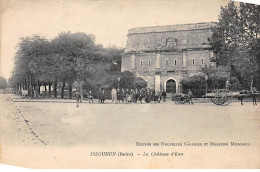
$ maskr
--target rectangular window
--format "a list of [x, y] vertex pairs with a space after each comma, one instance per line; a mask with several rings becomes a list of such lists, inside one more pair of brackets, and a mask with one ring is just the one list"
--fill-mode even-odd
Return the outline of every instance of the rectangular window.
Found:
[[143, 67], [143, 60], [140, 60], [140, 66]]
[[148, 61], [148, 65], [150, 68], [151, 64], [151, 61], [149, 59]]
[[192, 61], [192, 65], [195, 65], [195, 58], [193, 58]]
[[165, 65], [168, 66], [168, 59], [165, 60]]
[[201, 65], [204, 65], [204, 59], [202, 57], [201, 61]]
[[177, 64], [177, 59], [174, 59], [174, 66], [178, 65]]

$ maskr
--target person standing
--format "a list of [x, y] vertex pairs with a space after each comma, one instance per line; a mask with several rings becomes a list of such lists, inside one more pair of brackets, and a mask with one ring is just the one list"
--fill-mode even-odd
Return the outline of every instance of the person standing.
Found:
[[130, 102], [133, 103], [134, 103], [134, 92], [136, 92], [132, 89], [130, 89]]
[[122, 102], [123, 104], [125, 101], [125, 91], [123, 87], [120, 92], [120, 94]]
[[113, 87], [111, 91], [112, 103], [117, 101], [117, 90]]
[[122, 100], [120, 89], [118, 87], [117, 92], [117, 102], [121, 103], [120, 102], [120, 100]]
[[100, 103], [103, 103], [104, 105], [105, 97], [105, 91], [103, 89], [101, 92], [100, 99]]
[[140, 101], [141, 104], [142, 102], [143, 95], [143, 91], [144, 90], [140, 89], [138, 95], [139, 93], [138, 98], [139, 102]]
[[166, 92], [164, 88], [162, 92], [163, 102], [166, 102]]
[[193, 104], [192, 97], [193, 99], [193, 94], [190, 88], [188, 91], [189, 104]]
[[161, 94], [159, 90], [157, 93], [157, 102], [160, 103], [161, 99]]
[[225, 84], [226, 90], [229, 90], [231, 85], [230, 82], [229, 78], [228, 78]]
[[76, 100], [76, 107], [78, 108], [79, 107], [80, 93], [78, 89], [76, 89], [76, 93], [75, 91], [74, 96]]
[[92, 90], [90, 90], [88, 95], [89, 103], [92, 102], [93, 104], [93, 95], [91, 91]]
[[255, 86], [254, 88], [253, 86], [252, 91], [253, 105], [257, 105], [256, 99], [256, 95], [258, 92]]
[[138, 91], [137, 87], [134, 93], [134, 103], [137, 103], [138, 98], [139, 94], [139, 89]]

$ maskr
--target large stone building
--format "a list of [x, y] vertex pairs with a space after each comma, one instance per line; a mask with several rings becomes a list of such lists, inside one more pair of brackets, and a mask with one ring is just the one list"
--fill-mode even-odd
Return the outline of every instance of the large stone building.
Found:
[[164, 89], [168, 92], [179, 92], [181, 88], [180, 82], [182, 78], [196, 74], [198, 74], [205, 65], [215, 65], [211, 60], [213, 57], [213, 52], [209, 43], [209, 39], [212, 33], [210, 28], [217, 24], [213, 22], [207, 23], [184, 24], [180, 25], [159, 26], [151, 27], [143, 27], [130, 29], [128, 33], [128, 38], [125, 50], [122, 56], [122, 62], [121, 71], [130, 71], [138, 77], [140, 77], [147, 81], [149, 87], [153, 88], [157, 91]]

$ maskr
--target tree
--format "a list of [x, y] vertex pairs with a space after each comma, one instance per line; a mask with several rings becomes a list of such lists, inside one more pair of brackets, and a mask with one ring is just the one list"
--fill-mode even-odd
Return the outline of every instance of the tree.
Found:
[[[260, 32], [260, 6], [258, 5], [251, 4], [247, 3], [240, 3], [240, 16], [241, 22], [240, 27], [242, 27], [241, 45], [243, 45], [243, 55], [245, 64], [247, 64], [246, 67], [242, 65], [238, 66], [241, 67], [239, 68], [244, 67], [242, 74], [243, 78], [247, 83], [251, 83], [260, 88], [260, 56], [260, 40], [259, 36]], [[254, 85], [250, 85], [251, 88]], [[251, 79], [251, 82], [248, 81]], [[255, 84], [254, 82], [255, 79]]]
[[103, 52], [104, 52], [103, 55], [107, 61], [111, 64], [111, 68], [110, 66], [109, 70], [111, 73], [116, 72], [120, 72], [121, 70], [121, 62], [122, 56], [121, 56], [124, 50], [122, 48], [118, 48], [114, 46], [109, 46], [111, 47], [105, 48]]
[[234, 3], [235, 2], [231, 2], [225, 7], [221, 7], [221, 12], [219, 17], [219, 21], [216, 27], [212, 27], [212, 31], [213, 33], [210, 42], [213, 48], [213, 50], [216, 55], [216, 59], [217, 65], [221, 65], [223, 66], [227, 65], [231, 65], [232, 55], [234, 52], [234, 50], [237, 45], [238, 40], [240, 31], [238, 25], [239, 25], [239, 21], [238, 10]]
[[[11, 77], [16, 80], [16, 86], [19, 82], [19, 88], [23, 87], [23, 89], [28, 89], [28, 87], [32, 88], [35, 84], [36, 90], [36, 94], [38, 97], [39, 91], [39, 83], [41, 80], [43, 74], [43, 70], [40, 70], [45, 66], [41, 65], [41, 63], [42, 59], [46, 58], [46, 54], [49, 54], [49, 43], [46, 39], [36, 35], [31, 37], [21, 38], [20, 44], [19, 42], [18, 47], [18, 51], [16, 52], [15, 61], [15, 67], [13, 73], [14, 77]], [[32, 98], [33, 96], [33, 92], [31, 88], [31, 92], [29, 92], [31, 96]]]
[[249, 4], [241, 3], [239, 8], [233, 3], [235, 2], [231, 2], [226, 6], [221, 8], [221, 12], [219, 16], [219, 21], [216, 27], [212, 28], [213, 35], [210, 40], [213, 50], [216, 55], [215, 60], [218, 66], [227, 66], [229, 69], [231, 77], [237, 77], [241, 81], [243, 88], [248, 88], [251, 82], [248, 80], [252, 80], [254, 78], [258, 78], [256, 82], [259, 82], [259, 44], [258, 38], [260, 27], [259, 12], [260, 14], [260, 7], [255, 5]]
[[7, 86], [7, 82], [5, 78], [4, 77], [0, 77], [0, 89], [5, 89]]
[[[202, 68], [202, 72], [203, 74], [208, 76], [207, 84], [208, 86], [208, 91], [216, 89], [221, 89], [225, 88], [225, 83], [229, 76], [225, 75], [223, 75], [223, 73], [222, 69], [217, 68], [209, 66], [206, 66]], [[240, 87], [241, 86], [239, 81], [238, 78], [234, 77], [230, 77], [230, 82], [232, 86], [231, 89], [234, 90], [238, 90]]]
[[[54, 85], [54, 97], [57, 97], [57, 89], [60, 85], [61, 91], [61, 98], [63, 98], [65, 89], [69, 89], [69, 98], [72, 98], [72, 86], [80, 88], [81, 97], [83, 98], [83, 86], [100, 87], [107, 84], [111, 84], [118, 75], [120, 71], [121, 53], [124, 51], [115, 47], [104, 48], [100, 45], [96, 45], [94, 36], [79, 32], [79, 33], [62, 32], [51, 41], [36, 35], [30, 37], [22, 38], [18, 46], [18, 50], [15, 57], [15, 67], [13, 71], [13, 74], [10, 80], [13, 86], [20, 90], [25, 89], [32, 88], [36, 89], [36, 98], [39, 94], [39, 89], [41, 85], [45, 85], [45, 92], [48, 84], [49, 88], [49, 96], [51, 96], [51, 86]], [[34, 97], [32, 90], [31, 97]]]
[[63, 83], [62, 92], [62, 99], [63, 97], [63, 91], [65, 86], [65, 82], [67, 82], [69, 86], [69, 98], [73, 97], [72, 96], [72, 84], [78, 79], [80, 86], [81, 97], [83, 97], [82, 85], [84, 80], [89, 77], [93, 77], [96, 70], [96, 64], [100, 62], [101, 58], [100, 49], [95, 44], [95, 39], [93, 35], [88, 35], [84, 33], [75, 33], [73, 34], [69, 32], [64, 32], [59, 34], [59, 36], [53, 39], [52, 43], [53, 43], [54, 52], [60, 60], [59, 67], [60, 65], [59, 71], [57, 75]]

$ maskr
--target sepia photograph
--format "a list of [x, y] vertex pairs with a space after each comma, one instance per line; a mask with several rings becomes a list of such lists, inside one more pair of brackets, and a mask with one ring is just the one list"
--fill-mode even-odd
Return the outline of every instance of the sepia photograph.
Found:
[[35, 169], [260, 169], [260, 26], [260, 5], [250, 3], [226, 0], [17, 0], [0, 0], [0, 164]]

